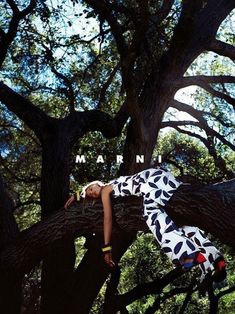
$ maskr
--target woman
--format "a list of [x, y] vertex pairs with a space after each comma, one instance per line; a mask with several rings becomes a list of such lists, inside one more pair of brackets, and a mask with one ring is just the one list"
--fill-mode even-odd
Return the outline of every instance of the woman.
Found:
[[[113, 180], [106, 184], [100, 181], [93, 181], [84, 187], [80, 196], [95, 199], [101, 197], [104, 210], [104, 245], [102, 249], [106, 263], [112, 268], [115, 264], [112, 258], [111, 233], [112, 233], [112, 215], [111, 196], [115, 197], [135, 195], [143, 197], [144, 210], [143, 215], [149, 228], [153, 234], [163, 250], [176, 266], [179, 266], [186, 270], [191, 268], [196, 265], [199, 265], [202, 272], [202, 278], [209, 273], [214, 282], [220, 282], [226, 278], [225, 262], [221, 254], [207, 238], [199, 228], [195, 227], [185, 226], [178, 228], [165, 211], [164, 207], [176, 190], [182, 183], [176, 179], [171, 173], [158, 168], [150, 168], [130, 176], [122, 176]], [[65, 204], [66, 209], [77, 199], [74, 195]]]

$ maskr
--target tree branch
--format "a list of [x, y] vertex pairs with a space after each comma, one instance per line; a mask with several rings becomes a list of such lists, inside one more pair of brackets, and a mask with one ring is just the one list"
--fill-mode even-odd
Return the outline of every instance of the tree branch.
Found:
[[[235, 145], [234, 145], [228, 141], [220, 134], [216, 131], [209, 127], [203, 115], [207, 113], [203, 112], [205, 111], [201, 111], [194, 108], [193, 107], [181, 102], [175, 100], [171, 103], [171, 107], [173, 107], [180, 111], [182, 111], [186, 112], [192, 116], [199, 121], [198, 125], [197, 126], [204, 130], [206, 132], [207, 136], [213, 137], [217, 137], [220, 141], [229, 147], [233, 150], [235, 150]], [[179, 124], [183, 125], [184, 122], [179, 122], [179, 123], [171, 121], [169, 121], [168, 124], [171, 124], [172, 127], [178, 127]], [[200, 138], [198, 137], [203, 142], [204, 137], [203, 139], [200, 135]], [[196, 125], [196, 122], [195, 124], [191, 123], [192, 125]], [[166, 125], [165, 121], [164, 123], [164, 124]], [[178, 130], [183, 130], [181, 129], [180, 129]]]
[[113, 118], [108, 114], [99, 110], [93, 110], [82, 112], [75, 112], [73, 116], [70, 118], [72, 121], [71, 127], [72, 127], [74, 131], [73, 136], [74, 139], [81, 136], [87, 132], [94, 131], [100, 131], [103, 135], [105, 137], [109, 139], [118, 136], [121, 132], [129, 116], [127, 112], [127, 104], [125, 101], [119, 110], [115, 117]]
[[235, 108], [235, 99], [228, 95], [217, 90], [213, 88], [210, 84], [214, 83], [223, 83], [221, 84], [228, 83], [235, 83], [235, 77], [231, 76], [198, 76], [194, 77], [185, 77], [179, 80], [178, 81], [180, 88], [185, 87], [192, 85], [196, 85], [199, 86], [207, 91], [215, 97], [219, 97], [219, 98], [223, 99], [230, 104]]
[[76, 112], [75, 111], [75, 105], [76, 99], [73, 88], [72, 82], [68, 77], [57, 70], [54, 64], [55, 61], [53, 55], [52, 50], [52, 46], [50, 49], [45, 45], [42, 42], [42, 45], [46, 51], [46, 56], [48, 60], [49, 64], [50, 62], [52, 72], [60, 79], [64, 82], [65, 86], [67, 86], [68, 90], [66, 90], [66, 93], [65, 93], [68, 98], [69, 102], [70, 113]]
[[25, 17], [27, 15], [32, 12], [35, 7], [37, 3], [37, 0], [31, 0], [29, 4], [25, 9], [20, 12], [21, 19]]
[[159, 11], [157, 12], [158, 24], [162, 22], [168, 15], [174, 3], [174, 0], [164, 0], [162, 5]]
[[[78, 236], [93, 232], [102, 232], [103, 228], [103, 209], [100, 199], [94, 205], [90, 202], [79, 202], [73, 207], [67, 210], [60, 210], [41, 222], [22, 232], [18, 239], [4, 250], [0, 256], [0, 260], [1, 270], [5, 272], [14, 272], [17, 276], [30, 270], [51, 248], [62, 240], [69, 240]], [[235, 249], [235, 235], [233, 231], [235, 227], [235, 179], [218, 184], [205, 186], [201, 185], [181, 185], [166, 205], [166, 210], [174, 221], [179, 225], [192, 225], [197, 226], [203, 229], [217, 237], [224, 243]], [[113, 198], [113, 206], [115, 219], [118, 229], [114, 228], [113, 232], [146, 230], [146, 225], [141, 213], [142, 203], [142, 199], [137, 197]]]
[[15, 1], [11, 0], [7, 0], [7, 2], [13, 12], [13, 13], [18, 14], [20, 12], [17, 5], [16, 5]]
[[96, 109], [100, 109], [105, 100], [105, 94], [107, 90], [112, 82], [112, 81], [118, 70], [120, 65], [118, 64], [120, 63], [118, 63], [111, 72], [110, 75], [107, 80], [103, 85], [101, 90], [100, 93], [99, 101], [97, 106]]
[[217, 298], [219, 299], [225, 295], [226, 295], [235, 291], [235, 286], [233, 286], [225, 290], [221, 291], [217, 294]]
[[91, 6], [100, 16], [103, 19], [107, 20], [111, 28], [113, 34], [116, 41], [118, 50], [121, 56], [124, 56], [127, 52], [127, 45], [123, 36], [122, 31], [122, 27], [114, 16], [112, 12], [112, 8], [109, 2], [101, 0], [100, 1], [92, 0], [86, 0], [85, 2]]
[[211, 94], [212, 94], [212, 96], [220, 98], [224, 100], [228, 103], [232, 105], [235, 109], [235, 99], [230, 96], [223, 93], [219, 91], [218, 91], [210, 86], [209, 84], [204, 84], [200, 83], [202, 84], [198, 86], [200, 86]]
[[229, 76], [231, 75], [225, 76], [227, 75], [217, 76], [211, 76], [199, 75], [197, 76], [186, 76], [181, 78], [177, 80], [177, 84], [178, 88], [183, 88], [188, 86], [195, 85], [201, 86], [202, 83], [213, 84], [222, 83], [220, 84], [231, 83], [235, 83], [235, 76]]
[[27, 99], [22, 96], [14, 91], [9, 87], [2, 82], [0, 82], [0, 101], [7, 106], [8, 109], [14, 113], [30, 127], [41, 140], [42, 132], [42, 128], [44, 128], [46, 124], [50, 119], [42, 110], [37, 107]]
[[[216, 131], [208, 126], [206, 127], [201, 125], [200, 122], [192, 121], [163, 121], [161, 124], [161, 128], [170, 127], [174, 128], [181, 132], [186, 131], [178, 127], [181, 126], [194, 126], [198, 127], [202, 129], [206, 132], [207, 136], [215, 137], [219, 139], [221, 142], [229, 147], [233, 150], [235, 150], [235, 145], [226, 140], [226, 138]], [[203, 143], [204, 138], [200, 136], [199, 138]], [[194, 133], [189, 133], [192, 134]]]
[[208, 46], [208, 50], [212, 51], [222, 56], [228, 57], [232, 60], [234, 61], [235, 59], [235, 47], [229, 44], [216, 39], [212, 40]]
[[133, 302], [138, 299], [150, 294], [160, 294], [165, 286], [166, 286], [174, 280], [183, 274], [182, 270], [178, 269], [174, 269], [161, 278], [157, 278], [157, 279], [151, 282], [139, 285], [129, 291], [128, 292], [121, 295], [117, 295], [116, 298], [116, 310], [118, 310], [125, 307]]
[[195, 138], [199, 139], [205, 146], [208, 150], [209, 154], [213, 157], [215, 165], [221, 170], [223, 174], [224, 174], [229, 178], [234, 178], [234, 172], [228, 169], [225, 161], [217, 152], [213, 141], [213, 136], [212, 138], [209, 134], [206, 139], [202, 136], [196, 133], [191, 132], [180, 128], [176, 125], [172, 126], [180, 133], [182, 133]]
[[186, 121], [163, 121], [161, 124], [161, 128], [170, 127], [174, 128], [175, 127], [182, 126], [186, 126], [188, 125], [200, 127], [200, 126], [199, 122], [195, 121], [188, 120], [190, 121], [184, 120]]
[[4, 61], [7, 54], [8, 49], [10, 46], [16, 35], [20, 20], [21, 20], [27, 16], [33, 9], [36, 5], [36, 0], [31, 0], [29, 6], [25, 9], [22, 11], [19, 10], [16, 4], [13, 0], [9, 0], [7, 1], [13, 12], [13, 15], [11, 20], [9, 24], [8, 32], [6, 33], [5, 34], [2, 30], [0, 33], [0, 42], [1, 46], [0, 55], [0, 67]]

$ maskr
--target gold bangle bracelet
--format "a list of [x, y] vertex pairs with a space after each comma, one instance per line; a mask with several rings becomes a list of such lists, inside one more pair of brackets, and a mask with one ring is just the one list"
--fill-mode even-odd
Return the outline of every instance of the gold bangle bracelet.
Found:
[[113, 247], [110, 246], [102, 248], [103, 253], [104, 252], [108, 252], [112, 250], [112, 248]]

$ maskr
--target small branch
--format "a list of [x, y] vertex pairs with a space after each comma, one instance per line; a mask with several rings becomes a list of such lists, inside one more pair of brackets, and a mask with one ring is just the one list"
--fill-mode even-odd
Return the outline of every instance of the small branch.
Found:
[[182, 306], [179, 311], [178, 314], [183, 314], [185, 311], [188, 305], [191, 300], [192, 295], [194, 291], [195, 279], [193, 279], [190, 285], [185, 289], [187, 289], [186, 293], [187, 292], [186, 296], [182, 305]]
[[198, 85], [200, 86], [211, 94], [212, 96], [220, 98], [224, 100], [228, 103], [232, 105], [234, 108], [235, 110], [235, 99], [230, 96], [225, 94], [221, 92], [216, 90], [213, 88], [208, 84], [201, 84], [203, 85]]
[[52, 72], [60, 79], [63, 80], [64, 84], [67, 86], [68, 90], [67, 92], [66, 90], [66, 96], [68, 97], [69, 103], [70, 113], [76, 112], [75, 111], [75, 106], [76, 98], [74, 92], [72, 83], [70, 79], [65, 75], [58, 71], [53, 63], [55, 62], [52, 51], [52, 48], [50, 49], [46, 46], [43, 44], [42, 45], [46, 51], [46, 55], [49, 62], [50, 63]]
[[38, 0], [31, 0], [29, 5], [23, 10], [20, 12], [20, 17], [23, 18], [27, 15], [32, 12], [36, 5], [37, 1]]
[[216, 39], [212, 40], [208, 46], [208, 50], [212, 51], [222, 56], [227, 57], [229, 57], [233, 62], [235, 59], [235, 47], [229, 44]]
[[111, 83], [119, 68], [119, 62], [114, 68], [111, 73], [109, 77], [105, 83], [103, 85], [101, 90], [98, 104], [96, 108], [97, 109], [101, 109], [101, 107], [105, 100], [105, 94]]
[[30, 4], [29, 5], [25, 10], [21, 11], [20, 12], [16, 4], [13, 0], [7, 0], [7, 1], [13, 12], [13, 15], [11, 20], [9, 24], [8, 33], [4, 33], [1, 29], [0, 34], [0, 41], [1, 45], [0, 56], [0, 67], [4, 61], [7, 54], [8, 50], [16, 35], [20, 20], [24, 18], [32, 11], [36, 4], [36, 0], [31, 0]]
[[124, 307], [138, 299], [150, 294], [160, 294], [165, 286], [166, 286], [171, 282], [182, 275], [183, 271], [179, 269], [173, 269], [163, 277], [162, 278], [158, 278], [152, 282], [151, 282], [137, 286], [128, 292], [117, 296], [117, 310]]
[[233, 286], [225, 290], [221, 291], [217, 294], [217, 298], [219, 299], [225, 295], [226, 295], [235, 291], [235, 286]]
[[8, 123], [3, 123], [1, 124], [0, 122], [0, 128], [6, 129], [11, 128], [15, 129], [21, 133], [28, 137], [35, 143], [37, 147], [40, 147], [40, 144], [37, 138], [28, 132], [27, 132], [19, 127], [19, 126]]
[[[235, 150], [235, 145], [234, 145], [225, 139], [221, 134], [209, 127], [204, 115], [208, 113], [198, 110], [184, 103], [175, 100], [171, 103], [171, 107], [173, 107], [180, 111], [182, 111], [186, 112], [198, 120], [198, 123], [189, 123], [192, 125], [198, 126], [206, 132], [207, 136], [213, 137], [217, 137], [221, 142], [229, 147], [233, 150]], [[168, 126], [170, 126], [176, 128], [182, 132], [183, 132], [183, 130], [178, 128], [179, 125], [187, 125], [183, 123], [185, 122], [183, 121], [170, 121], [168, 122], [163, 122], [163, 127]], [[199, 139], [203, 140], [200, 135]]]
[[213, 157], [215, 165], [221, 170], [223, 174], [224, 174], [229, 178], [234, 178], [234, 172], [228, 169], [225, 161], [217, 152], [213, 141], [213, 137], [207, 136], [209, 137], [205, 138], [200, 135], [199, 134], [184, 130], [178, 127], [173, 127], [180, 133], [182, 133], [195, 138], [199, 139], [205, 146], [208, 150], [209, 154]]
[[23, 207], [29, 205], [41, 205], [40, 201], [38, 200], [27, 200], [29, 201], [22, 202], [18, 202], [14, 207], [14, 211], [21, 207]]

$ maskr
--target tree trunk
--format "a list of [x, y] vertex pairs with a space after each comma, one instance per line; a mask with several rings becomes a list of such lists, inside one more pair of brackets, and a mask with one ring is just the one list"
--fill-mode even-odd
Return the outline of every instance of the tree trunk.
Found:
[[[62, 122], [59, 128], [56, 124], [52, 125], [46, 136], [44, 133], [44, 138], [47, 136], [43, 143], [42, 164], [41, 194], [42, 214], [43, 221], [50, 214], [62, 207], [68, 197], [69, 187], [69, 164], [70, 148], [71, 144], [69, 140], [70, 136], [66, 133], [66, 129]], [[52, 246], [51, 246], [47, 256], [46, 255], [43, 261], [41, 284], [42, 288], [41, 301], [41, 313], [44, 314], [58, 313], [65, 314], [67, 311], [67, 307], [69, 302], [67, 293], [73, 273], [75, 258], [75, 252], [73, 239], [67, 240], [62, 239]]]
[[[0, 308], [3, 313], [14, 314], [20, 313], [21, 306], [22, 288], [21, 286], [22, 282], [22, 276], [14, 276], [14, 273], [5, 273], [4, 271], [0, 273]], [[13, 215], [13, 203], [7, 192], [5, 190], [2, 179], [0, 176], [0, 249], [1, 253], [11, 242], [14, 242], [19, 234], [19, 230]]]

